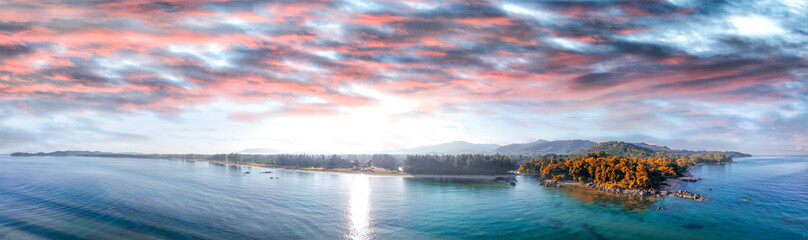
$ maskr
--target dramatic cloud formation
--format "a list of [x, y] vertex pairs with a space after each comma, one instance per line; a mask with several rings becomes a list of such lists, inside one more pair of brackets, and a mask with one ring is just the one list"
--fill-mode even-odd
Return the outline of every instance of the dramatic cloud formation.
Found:
[[545, 139], [574, 139], [645, 141], [679, 148], [736, 150], [757, 153], [808, 154], [808, 24], [808, 5], [803, 1], [441, 1], [419, 0], [391, 1], [157, 1], [10, 1], [0, 1], [0, 151], [42, 151], [64, 149], [159, 152], [228, 152], [250, 147], [284, 149], [291, 151], [364, 152], [459, 140], [500, 144]]

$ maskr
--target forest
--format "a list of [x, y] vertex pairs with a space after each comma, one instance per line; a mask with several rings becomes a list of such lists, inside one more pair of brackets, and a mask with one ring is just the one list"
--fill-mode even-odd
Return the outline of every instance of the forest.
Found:
[[515, 162], [505, 155], [461, 154], [457, 155], [408, 155], [404, 162], [404, 171], [413, 174], [504, 174], [514, 170], [517, 166]]
[[390, 154], [374, 154], [371, 158], [371, 162], [374, 167], [382, 168], [390, 170], [394, 170], [398, 169], [399, 165], [399, 163], [395, 156]]
[[710, 163], [731, 162], [733, 157], [748, 157], [752, 155], [736, 152], [702, 151], [672, 150], [666, 147], [662, 147], [644, 144], [629, 143], [618, 141], [610, 141], [598, 144], [588, 149], [586, 153], [598, 153], [602, 151], [609, 155], [614, 156], [637, 159], [660, 158], [668, 159], [676, 163], [677, 173], [684, 171], [689, 167], [701, 163]]
[[677, 176], [679, 168], [675, 162], [665, 158], [652, 157], [646, 158], [624, 157], [614, 156], [602, 151], [597, 153], [589, 153], [585, 155], [563, 156], [552, 155], [533, 159], [522, 164], [519, 169], [520, 173], [527, 175], [535, 175], [545, 179], [564, 180], [571, 180], [584, 183], [593, 182], [608, 187], [618, 187], [630, 189], [642, 189], [651, 187], [655, 188], [669, 176]]
[[[670, 154], [658, 153], [654, 156], [646, 156], [642, 154], [637, 154], [628, 156], [616, 156], [604, 151], [594, 153], [588, 153], [584, 155], [561, 156], [555, 155], [550, 155], [539, 158], [535, 158], [523, 163], [519, 168], [519, 172], [526, 175], [535, 175], [545, 179], [564, 180], [571, 180], [584, 183], [593, 182], [608, 187], [617, 187], [631, 189], [656, 188], [668, 177], [679, 176], [689, 167], [699, 163], [732, 161], [732, 158], [720, 152], [711, 152], [707, 154]], [[630, 150], [628, 153], [637, 153]]]

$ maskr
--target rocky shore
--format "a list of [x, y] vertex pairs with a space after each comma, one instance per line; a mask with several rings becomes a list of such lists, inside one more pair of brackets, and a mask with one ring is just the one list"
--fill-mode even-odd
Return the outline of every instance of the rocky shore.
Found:
[[673, 191], [650, 188], [646, 189], [634, 189], [612, 188], [593, 183], [582, 183], [571, 181], [545, 180], [538, 180], [539, 185], [547, 187], [556, 187], [575, 186], [599, 190], [610, 193], [642, 197], [654, 196], [659, 197], [668, 195], [696, 201], [702, 201], [707, 199], [706, 196], [685, 191]]
[[702, 201], [706, 200], [706, 197], [702, 195], [688, 192], [686, 191], [675, 191], [677, 192], [673, 192], [672, 195], [678, 197], [686, 199], [690, 199], [696, 201]]

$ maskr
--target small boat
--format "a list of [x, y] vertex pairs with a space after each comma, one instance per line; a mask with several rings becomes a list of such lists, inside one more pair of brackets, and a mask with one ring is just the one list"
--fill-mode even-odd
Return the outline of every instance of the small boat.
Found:
[[270, 171], [263, 171], [265, 172], [260, 172], [260, 174], [264, 174], [273, 173]]
[[753, 198], [744, 198], [741, 200], [746, 201], [752, 201], [755, 199]]
[[250, 171], [247, 171], [242, 174], [250, 174]]

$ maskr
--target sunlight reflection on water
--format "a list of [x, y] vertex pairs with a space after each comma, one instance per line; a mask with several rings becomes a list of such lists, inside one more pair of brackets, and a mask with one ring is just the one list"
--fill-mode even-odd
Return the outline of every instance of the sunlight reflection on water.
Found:
[[370, 191], [369, 180], [367, 176], [356, 176], [353, 181], [350, 193], [349, 211], [350, 239], [370, 239], [370, 231], [369, 227], [370, 223]]

